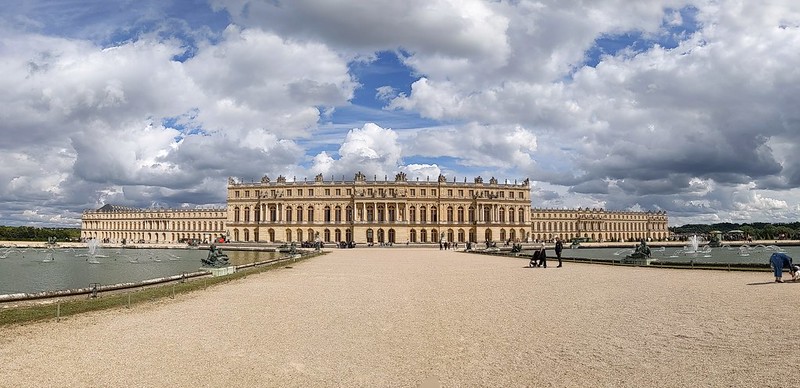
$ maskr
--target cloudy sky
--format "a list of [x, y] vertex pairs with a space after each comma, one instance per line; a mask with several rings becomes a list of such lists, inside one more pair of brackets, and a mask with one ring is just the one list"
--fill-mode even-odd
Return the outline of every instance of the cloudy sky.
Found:
[[531, 178], [532, 206], [546, 208], [600, 207], [610, 210], [666, 210], [672, 226], [689, 223], [798, 221], [800, 212], [800, 3], [795, 0], [648, 0], [539, 1], [419, 0], [336, 1], [332, 0], [107, 0], [0, 1], [0, 225], [78, 226], [81, 212], [108, 203], [136, 207], [188, 207], [224, 205], [228, 176], [245, 181], [281, 175], [302, 181], [315, 175], [351, 179], [357, 170], [379, 180], [403, 170], [413, 179], [494, 177], [511, 182]]

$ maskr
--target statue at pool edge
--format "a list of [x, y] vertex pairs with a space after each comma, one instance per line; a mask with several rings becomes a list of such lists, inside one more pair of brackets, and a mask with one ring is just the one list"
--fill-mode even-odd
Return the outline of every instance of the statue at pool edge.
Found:
[[222, 252], [221, 248], [217, 248], [214, 244], [210, 244], [209, 251], [207, 258], [201, 259], [203, 266], [208, 267], [224, 267], [229, 265], [229, 257]]

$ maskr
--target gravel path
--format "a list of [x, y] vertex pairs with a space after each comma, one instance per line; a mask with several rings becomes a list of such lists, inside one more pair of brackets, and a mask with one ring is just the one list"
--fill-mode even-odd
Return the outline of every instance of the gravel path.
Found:
[[652, 269], [566, 263], [564, 268], [528, 269], [524, 260], [424, 249], [370, 249], [336, 250], [324, 256], [201, 291], [127, 309], [110, 310], [28, 325], [0, 328], [0, 387], [50, 386], [257, 386], [306, 387], [321, 386], [373, 387], [560, 386], [679, 387], [716, 386], [747, 387], [798, 386], [797, 376], [787, 374], [800, 363], [800, 349], [797, 344], [800, 315], [796, 306], [800, 283], [773, 284], [769, 273]]

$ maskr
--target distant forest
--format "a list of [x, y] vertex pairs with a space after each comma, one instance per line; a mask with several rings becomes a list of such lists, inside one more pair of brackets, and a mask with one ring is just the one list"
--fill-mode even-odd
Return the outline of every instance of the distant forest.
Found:
[[800, 222], [794, 222], [792, 223], [759, 223], [739, 224], [735, 223], [699, 224], [689, 224], [678, 227], [670, 227], [669, 230], [674, 233], [680, 235], [697, 234], [699, 235], [708, 234], [712, 231], [719, 231], [724, 233], [736, 230], [744, 231], [745, 236], [755, 240], [800, 239]]
[[54, 237], [59, 241], [79, 241], [80, 237], [80, 228], [41, 228], [25, 226], [14, 227], [12, 226], [0, 226], [0, 240], [7, 241], [47, 241], [49, 237]]

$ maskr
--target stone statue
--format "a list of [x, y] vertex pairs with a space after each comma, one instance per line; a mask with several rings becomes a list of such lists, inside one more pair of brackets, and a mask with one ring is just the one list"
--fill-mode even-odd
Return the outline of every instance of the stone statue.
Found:
[[210, 244], [209, 251], [207, 258], [201, 260], [204, 267], [216, 267], [214, 268], [224, 267], [229, 265], [229, 257], [222, 252], [221, 248], [217, 248], [214, 244]]

